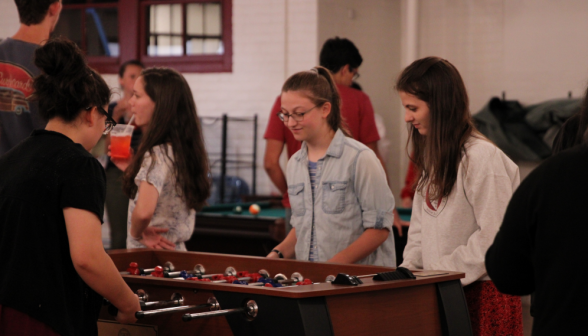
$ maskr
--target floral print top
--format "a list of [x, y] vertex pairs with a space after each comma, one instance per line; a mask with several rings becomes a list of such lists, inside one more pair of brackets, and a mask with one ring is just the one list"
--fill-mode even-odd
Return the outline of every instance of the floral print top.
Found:
[[[148, 225], [163, 228], [168, 228], [169, 231], [161, 234], [167, 239], [176, 244], [176, 250], [187, 251], [184, 242], [189, 240], [194, 230], [196, 213], [194, 209], [189, 209], [176, 188], [176, 178], [173, 169], [174, 154], [171, 144], [157, 146], [153, 148], [153, 158], [148, 151], [144, 157], [141, 167], [135, 178], [135, 183], [138, 187], [144, 180], [156, 188], [159, 194], [157, 205], [150, 224]], [[131, 215], [138, 199], [138, 192], [133, 200], [132, 198], [129, 203], [127, 225], [128, 229], [127, 242], [127, 248], [145, 248], [145, 246], [139, 242], [132, 239], [130, 234], [131, 222]], [[153, 167], [151, 166], [154, 161]]]

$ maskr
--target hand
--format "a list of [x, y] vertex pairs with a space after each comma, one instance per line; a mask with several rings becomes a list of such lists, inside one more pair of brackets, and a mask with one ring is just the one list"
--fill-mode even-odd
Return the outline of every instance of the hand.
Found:
[[141, 310], [138, 297], [137, 295], [134, 295], [135, 301], [132, 306], [133, 306], [130, 310], [126, 311], [118, 310], [118, 312], [115, 318], [118, 322], [124, 324], [129, 324], [134, 323], [138, 320], [135, 316], [136, 312]]
[[175, 250], [175, 244], [163, 237], [160, 233], [164, 233], [170, 230], [167, 228], [160, 228], [149, 226], [141, 234], [142, 237], [140, 241], [141, 243], [149, 248], [156, 249], [160, 249]]
[[406, 198], [402, 198], [401, 203], [402, 208], [412, 208], [412, 206], [413, 200], [409, 197], [404, 197]]
[[397, 228], [399, 237], [403, 237], [403, 227], [409, 227], [410, 223], [410, 222], [405, 221], [401, 220], [397, 210], [395, 208], [394, 210], [394, 219], [393, 226]]
[[134, 151], [133, 148], [130, 148], [130, 153], [129, 157], [125, 159], [119, 158], [113, 158], [111, 155], [111, 147], [109, 144], [107, 154], [109, 157], [111, 162], [119, 169], [124, 172], [128, 167], [131, 163], [134, 155]]

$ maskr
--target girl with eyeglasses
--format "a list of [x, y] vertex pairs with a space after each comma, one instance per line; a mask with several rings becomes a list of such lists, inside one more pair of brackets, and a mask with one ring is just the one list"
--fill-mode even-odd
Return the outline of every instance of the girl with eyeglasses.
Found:
[[89, 153], [104, 133], [109, 131], [109, 117], [104, 111], [110, 100], [110, 89], [99, 74], [87, 66], [81, 52], [73, 42], [63, 39], [49, 41], [35, 51], [35, 64], [43, 72], [34, 79], [33, 87], [41, 116], [48, 121], [45, 130], [36, 130], [25, 140], [0, 158], [0, 289], [0, 334], [39, 335], [97, 335], [97, 318], [102, 305], [103, 296], [118, 308], [117, 321], [124, 323], [136, 322], [134, 314], [140, 310], [138, 299], [123, 280], [114, 264], [103, 248], [101, 229], [105, 198], [105, 173], [100, 163]]
[[127, 248], [147, 248], [178, 250], [186, 250], [184, 242], [190, 239], [195, 225], [195, 211], [203, 206], [210, 193], [210, 182], [207, 176], [209, 171], [207, 155], [193, 97], [189, 86], [182, 75], [174, 70], [166, 68], [152, 68], [144, 70], [134, 83], [133, 95], [129, 101], [137, 126], [141, 128], [143, 136], [136, 155], [129, 159], [111, 159], [124, 173], [123, 189], [130, 198], [127, 223], [128, 229]]
[[402, 266], [410, 269], [443, 270], [465, 273], [465, 278], [461, 280], [469, 309], [474, 335], [522, 335], [522, 314], [520, 298], [499, 293], [487, 274], [484, 264], [484, 257], [500, 226], [509, 201], [520, 182], [519, 169], [504, 153], [474, 128], [469, 109], [469, 102], [464, 83], [457, 69], [448, 61], [435, 57], [427, 57], [414, 62], [403, 71], [397, 80], [396, 87], [405, 110], [405, 119], [409, 127], [409, 142], [414, 152], [409, 158], [414, 161], [417, 171], [417, 180], [407, 244], [404, 251]]
[[375, 154], [366, 146], [350, 137], [340, 112], [340, 97], [335, 83], [329, 71], [322, 67], [316, 67], [308, 71], [300, 72], [290, 77], [282, 87], [280, 117], [298, 141], [302, 141], [302, 148], [289, 159], [286, 176], [292, 212], [291, 224], [293, 228], [284, 240], [267, 256], [271, 258], [294, 258], [302, 260], [342, 263], [355, 263], [395, 267], [394, 235], [390, 233], [393, 223], [394, 198], [388, 186], [383, 168]]

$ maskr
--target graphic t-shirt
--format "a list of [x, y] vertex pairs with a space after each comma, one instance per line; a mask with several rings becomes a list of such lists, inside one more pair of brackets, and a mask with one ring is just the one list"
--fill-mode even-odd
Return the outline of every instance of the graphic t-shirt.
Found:
[[33, 90], [33, 79], [41, 72], [34, 64], [34, 53], [39, 45], [8, 38], [0, 44], [0, 157], [30, 135], [33, 130], [45, 128], [46, 122], [38, 115], [38, 104], [30, 101]]

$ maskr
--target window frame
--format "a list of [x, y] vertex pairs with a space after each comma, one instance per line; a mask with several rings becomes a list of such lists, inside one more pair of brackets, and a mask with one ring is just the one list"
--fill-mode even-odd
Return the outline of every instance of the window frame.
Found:
[[[119, 45], [119, 57], [97, 56], [87, 56], [88, 64], [102, 74], [117, 74], [121, 64], [132, 59], [140, 60], [147, 67], [164, 66], [173, 68], [181, 72], [210, 73], [232, 72], [233, 61], [232, 26], [232, 0], [119, 0], [117, 4], [119, 14], [118, 21]], [[172, 56], [148, 56], [146, 42], [147, 30], [145, 10], [146, 6], [158, 4], [183, 4], [183, 37], [186, 33], [185, 8], [187, 4], [196, 3], [208, 3], [210, 2], [220, 3], [222, 10], [222, 39], [224, 50], [223, 55], [194, 55]], [[64, 9], [84, 9], [88, 7], [100, 8], [113, 7], [112, 3], [87, 3], [83, 4], [64, 4]], [[82, 43], [86, 43], [86, 33], [85, 16], [83, 16]]]
[[[82, 45], [78, 47], [86, 53], [85, 46], [87, 42], [87, 23], [86, 16], [83, 12], [87, 7], [98, 8], [118, 8], [120, 14], [120, 3], [126, 0], [122, 0], [117, 3], [116, 2], [106, 3], [94, 3], [72, 4], [63, 4], [63, 9], [77, 9], [82, 11], [81, 19], [82, 27]], [[86, 56], [89, 65], [101, 73], [118, 73], [119, 66], [123, 63], [120, 62], [122, 51], [119, 46], [119, 57], [99, 56]], [[119, 34], [119, 44], [120, 46], [121, 19], [119, 15], [118, 21], [119, 27], [118, 26]]]
[[[218, 0], [214, 1], [206, 0], [140, 0], [139, 12], [140, 20], [139, 25], [140, 29], [139, 44], [140, 59], [143, 64], [148, 67], [171, 64], [177, 70], [187, 72], [232, 72], [232, 0]], [[145, 27], [147, 27], [145, 9], [148, 5], [167, 4], [181, 4], [183, 16], [182, 29], [183, 47], [185, 50], [186, 24], [186, 5], [193, 3], [209, 3], [212, 2], [220, 3], [222, 12], [222, 39], [224, 51], [223, 55], [194, 55], [172, 56], [147, 56], [147, 46], [146, 42], [148, 33]]]

